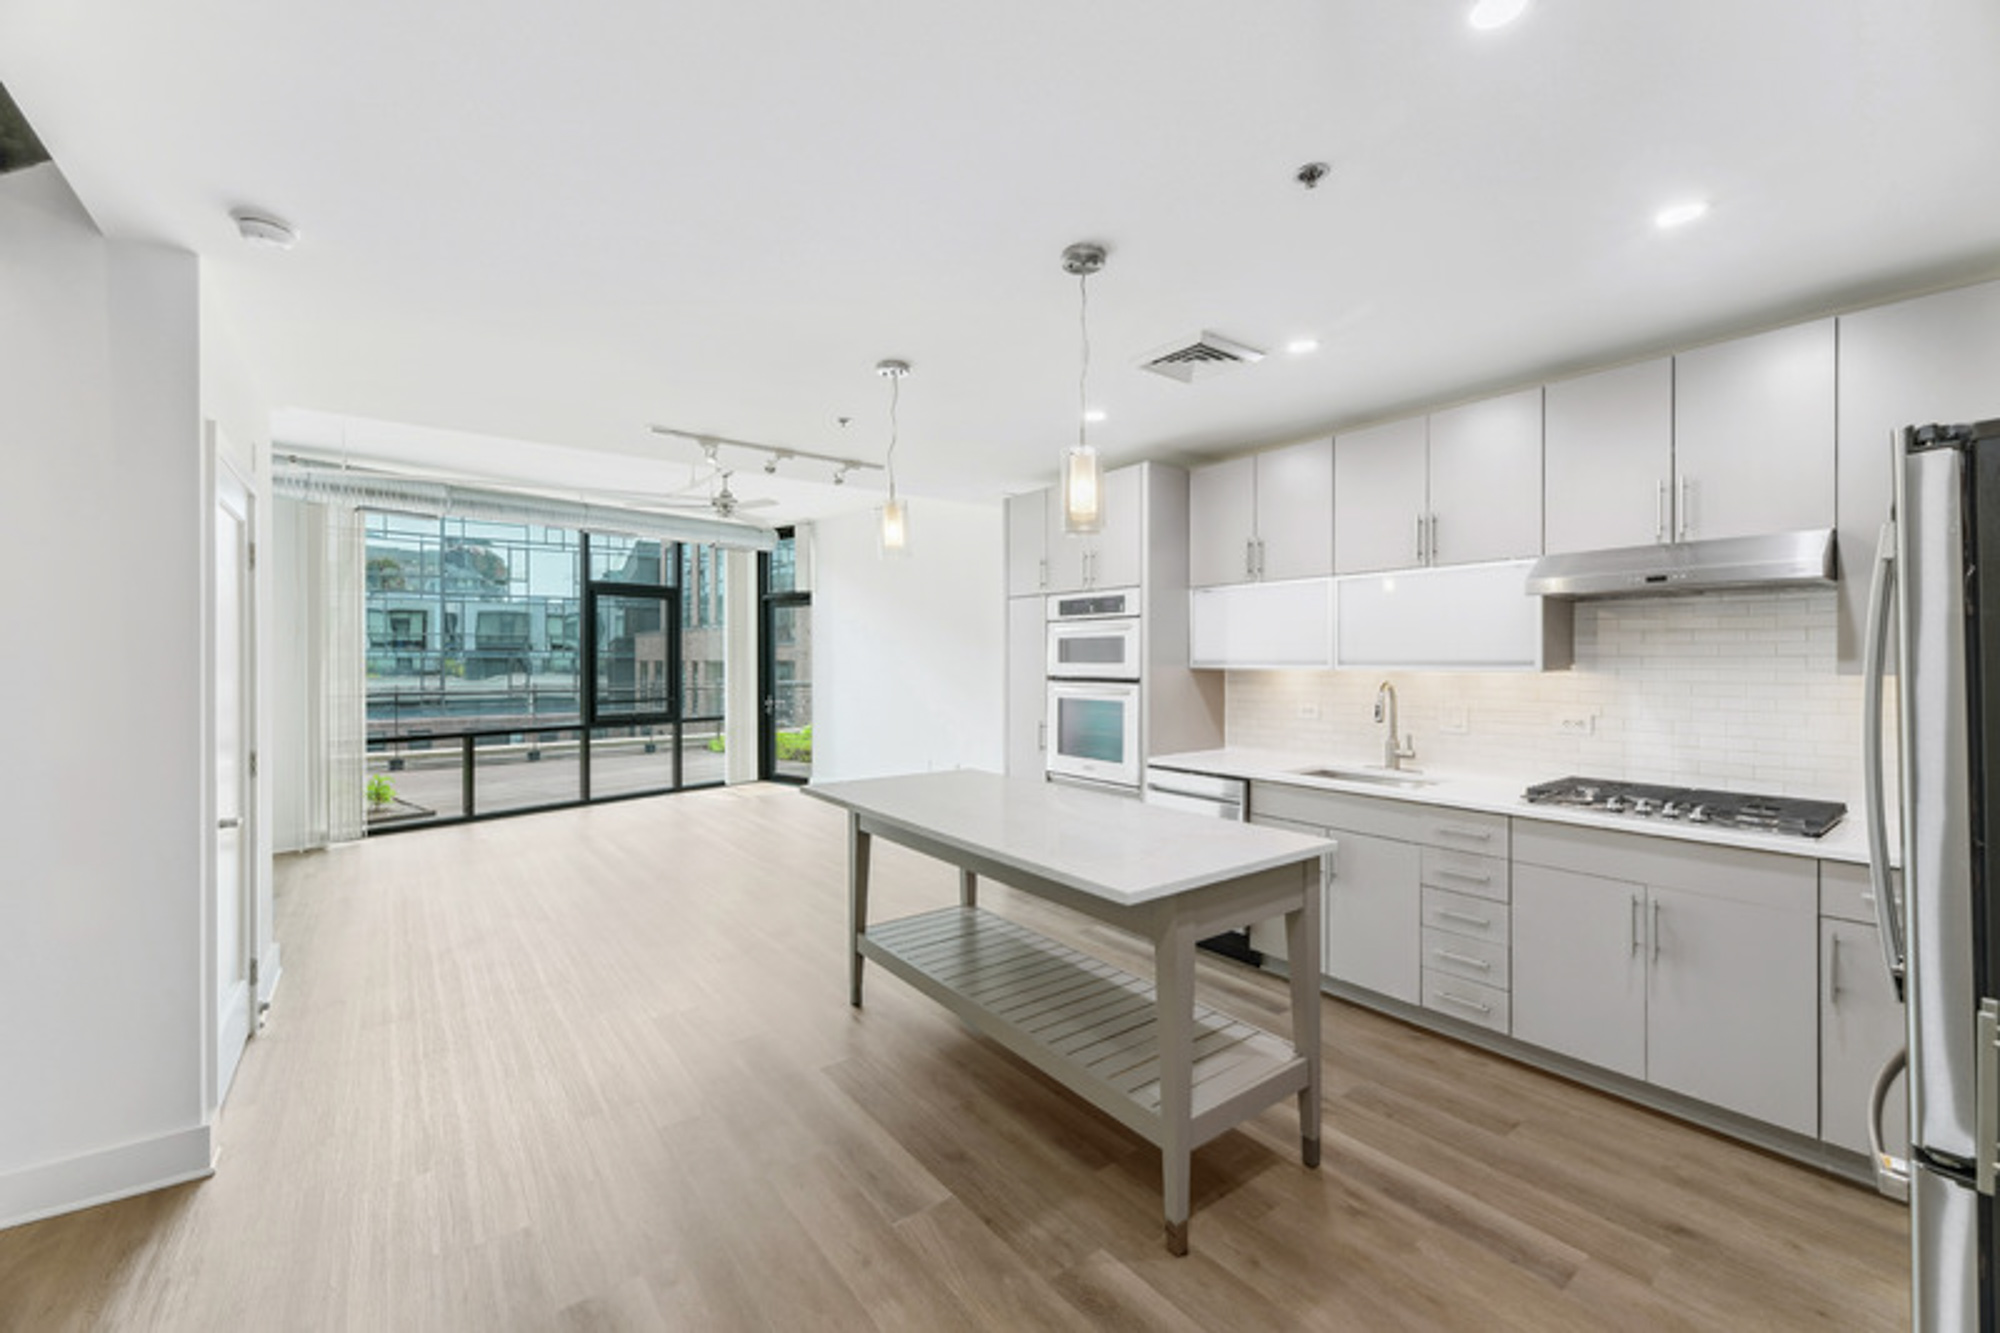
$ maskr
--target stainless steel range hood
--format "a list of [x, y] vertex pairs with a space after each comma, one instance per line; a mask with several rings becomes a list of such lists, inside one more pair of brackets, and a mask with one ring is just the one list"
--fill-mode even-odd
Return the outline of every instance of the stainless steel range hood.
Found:
[[1823, 529], [1760, 536], [1693, 541], [1544, 556], [1530, 569], [1525, 588], [1529, 594], [1568, 599], [1684, 594], [1737, 589], [1832, 585], [1836, 579], [1834, 531]]

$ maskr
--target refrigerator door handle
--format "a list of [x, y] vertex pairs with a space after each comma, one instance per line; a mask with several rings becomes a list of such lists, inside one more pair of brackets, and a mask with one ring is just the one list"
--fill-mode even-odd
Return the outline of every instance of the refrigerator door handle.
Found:
[[1878, 931], [1885, 962], [1899, 1001], [1904, 993], [1906, 948], [1903, 921], [1891, 890], [1882, 730], [1884, 715], [1886, 643], [1895, 592], [1897, 526], [1893, 515], [1880, 529], [1872, 575], [1864, 649], [1863, 688], [1863, 747], [1864, 807], [1869, 849], [1869, 871]]
[[1871, 1093], [1868, 1123], [1870, 1154], [1878, 1193], [1895, 1200], [1907, 1202], [1909, 1197], [1911, 1166], [1908, 1159], [1895, 1157], [1885, 1151], [1882, 1125], [1891, 1087], [1907, 1067], [1907, 1046], [1897, 1050], [1877, 1074]]
[[1976, 1019], [1974, 1111], [1976, 1141], [1974, 1145], [1975, 1183], [1979, 1193], [1990, 1198], [1995, 1194], [1996, 1176], [2000, 1176], [2000, 1098], [1995, 1095], [2000, 1086], [2000, 1001], [1984, 997], [1980, 1002]]

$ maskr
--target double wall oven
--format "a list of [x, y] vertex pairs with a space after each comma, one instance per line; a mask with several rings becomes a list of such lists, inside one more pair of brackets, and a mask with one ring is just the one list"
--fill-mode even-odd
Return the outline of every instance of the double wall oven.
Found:
[[1137, 791], [1142, 781], [1141, 693], [1142, 629], [1136, 588], [1052, 595], [1048, 600], [1047, 633], [1048, 722], [1047, 771], [1052, 779], [1111, 785]]

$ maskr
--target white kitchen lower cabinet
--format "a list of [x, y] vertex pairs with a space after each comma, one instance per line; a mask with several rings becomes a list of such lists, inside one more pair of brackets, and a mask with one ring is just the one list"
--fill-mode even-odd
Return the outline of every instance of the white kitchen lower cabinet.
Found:
[[1818, 1131], [1817, 941], [1816, 864], [1800, 858], [1517, 820], [1513, 874], [1513, 1020], [1515, 1037], [1806, 1136]]
[[1810, 1136], [1817, 1131], [1816, 1010], [1803, 1001], [1813, 991], [1816, 967], [1810, 920], [1791, 906], [1724, 897], [1730, 886], [1718, 883], [1716, 895], [1652, 887], [1648, 928], [1651, 963], [1647, 1011], [1647, 1078], [1655, 1085]]
[[[1867, 1120], [1874, 1081], [1881, 1068], [1906, 1042], [1906, 1010], [1896, 994], [1884, 960], [1874, 913], [1873, 887], [1866, 866], [1825, 861], [1820, 868], [1820, 1138], [1827, 1143], [1864, 1154], [1869, 1151]], [[1908, 1155], [1907, 1086], [1899, 1081], [1890, 1094], [1883, 1126], [1885, 1150], [1897, 1157]]]
[[1419, 849], [1411, 844], [1336, 829], [1329, 834], [1339, 841], [1327, 879], [1324, 960], [1327, 976], [1412, 1004], [1419, 1003], [1421, 974]]
[[1646, 960], [1641, 939], [1645, 892], [1642, 886], [1518, 861], [1513, 869], [1512, 1021], [1515, 1038], [1635, 1079], [1644, 1079], [1646, 1070]]

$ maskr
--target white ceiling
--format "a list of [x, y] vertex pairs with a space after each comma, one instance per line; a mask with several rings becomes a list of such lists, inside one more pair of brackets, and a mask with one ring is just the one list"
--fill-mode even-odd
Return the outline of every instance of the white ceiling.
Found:
[[[1991, 0], [1537, 0], [1511, 28], [1480, 33], [1464, 22], [1470, 0], [1076, 0], [666, 3], [354, 0], [323, 4], [236, 0], [10, 0], [0, 8], [0, 75], [106, 234], [190, 247], [281, 415], [279, 437], [476, 471], [541, 473], [568, 487], [684, 484], [695, 448], [648, 433], [652, 422], [879, 461], [888, 441], [883, 356], [915, 363], [902, 391], [900, 490], [980, 500], [1048, 481], [1077, 416], [1077, 289], [1057, 260], [1070, 241], [1104, 242], [1111, 262], [1091, 284], [1093, 437], [1110, 461], [1223, 454], [1688, 342], [2000, 270], [2000, 8]], [[1273, 352], [1264, 362], [1191, 386], [1137, 372], [1140, 355], [1205, 328]], [[245, 204], [288, 218], [304, 237], [289, 254], [245, 248], [227, 216]], [[784, 486], [776, 517], [823, 512], [879, 481]], [[1657, 208], [1690, 195], [1712, 200], [1711, 216], [1675, 233], [1652, 227]], [[771, 492], [754, 459], [738, 458], [740, 495]], [[1312, 159], [1333, 169], [1313, 192], [1292, 179]], [[1321, 340], [1313, 356], [1282, 353], [1300, 335]]]

